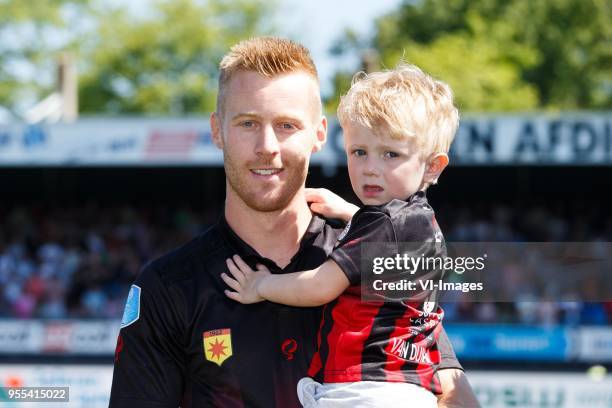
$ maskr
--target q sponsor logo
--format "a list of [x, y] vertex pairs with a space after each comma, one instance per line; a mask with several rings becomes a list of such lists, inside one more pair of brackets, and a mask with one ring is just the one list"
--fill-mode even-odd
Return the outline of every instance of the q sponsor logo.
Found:
[[287, 361], [293, 360], [294, 356], [295, 351], [296, 352], [298, 345], [295, 339], [287, 339], [282, 343], [281, 348], [281, 350]]

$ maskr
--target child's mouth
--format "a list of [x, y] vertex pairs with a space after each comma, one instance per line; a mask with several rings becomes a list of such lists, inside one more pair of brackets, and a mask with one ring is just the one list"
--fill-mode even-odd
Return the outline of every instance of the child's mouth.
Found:
[[380, 193], [385, 190], [380, 186], [376, 185], [364, 185], [363, 188], [364, 195], [367, 197], [374, 197], [380, 194]]

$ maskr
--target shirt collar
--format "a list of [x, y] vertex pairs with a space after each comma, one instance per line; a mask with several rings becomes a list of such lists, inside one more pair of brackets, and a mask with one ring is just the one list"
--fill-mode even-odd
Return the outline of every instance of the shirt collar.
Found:
[[416, 192], [405, 201], [410, 202], [411, 202], [416, 200], [420, 198], [426, 198], [426, 192], [422, 190], [420, 190]]
[[[262, 263], [271, 268], [280, 269], [272, 260], [263, 257], [253, 248], [234, 232], [228, 223], [224, 214], [219, 218], [218, 227], [223, 238], [233, 251], [240, 256], [249, 264]], [[293, 256], [291, 261], [288, 266], [290, 266], [305, 246], [311, 244], [315, 238], [322, 233], [325, 225], [325, 220], [314, 213], [306, 231], [301, 240], [298, 252]]]

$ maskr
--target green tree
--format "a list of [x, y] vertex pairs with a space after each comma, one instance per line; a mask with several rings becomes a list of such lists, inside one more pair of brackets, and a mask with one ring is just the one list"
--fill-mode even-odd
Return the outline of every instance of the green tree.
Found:
[[54, 86], [57, 58], [61, 52], [75, 49], [75, 38], [78, 38], [83, 28], [81, 23], [90, 11], [89, 2], [85, 0], [59, 0], [49, 1], [27, 0], [1, 0], [0, 5], [0, 106], [4, 107], [16, 115], [20, 115], [27, 106], [46, 96]]
[[[454, 89], [460, 109], [470, 111], [506, 111], [544, 109], [609, 109], [612, 105], [612, 34], [611, 3], [607, 0], [423, 0], [419, 1], [406, 1], [395, 11], [378, 19], [375, 37], [369, 41], [356, 41], [353, 32], [341, 39], [336, 49], [353, 49], [365, 46], [378, 50], [382, 67], [393, 67], [401, 60], [414, 63], [433, 75], [447, 81]], [[333, 100], [346, 90], [337, 87]], [[346, 77], [346, 72], [339, 72], [338, 78]], [[337, 81], [345, 86], [347, 81]]]
[[153, 2], [146, 15], [136, 16], [122, 8], [100, 15], [95, 40], [84, 45], [84, 73], [80, 81], [80, 102], [81, 112], [92, 113], [173, 115], [210, 112], [215, 105], [218, 62], [229, 46], [244, 38], [269, 32], [265, 17], [272, 11], [272, 4], [263, 0], [210, 0], [206, 1], [184, 0], [158, 0]]

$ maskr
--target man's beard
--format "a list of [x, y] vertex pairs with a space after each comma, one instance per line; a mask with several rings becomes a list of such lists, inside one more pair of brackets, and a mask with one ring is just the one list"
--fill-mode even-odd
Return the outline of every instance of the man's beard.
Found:
[[260, 168], [273, 167], [263, 163], [250, 166], [244, 166], [242, 169], [236, 166], [224, 151], [224, 167], [229, 186], [249, 208], [262, 212], [272, 212], [282, 210], [287, 208], [299, 190], [305, 183], [308, 165], [306, 158], [297, 159], [289, 164], [284, 164], [283, 169], [285, 180], [281, 186], [274, 189], [274, 195], [267, 194], [262, 195], [259, 189], [247, 180], [248, 176], [249, 168]]

